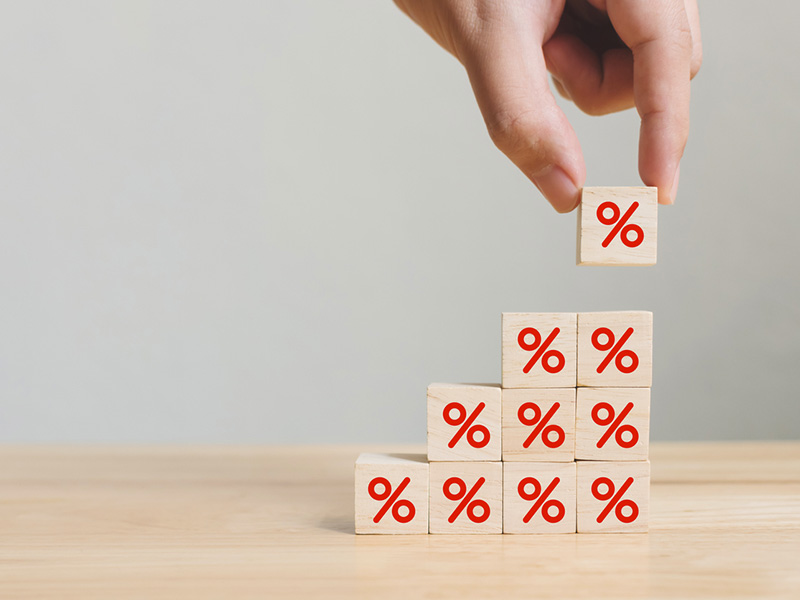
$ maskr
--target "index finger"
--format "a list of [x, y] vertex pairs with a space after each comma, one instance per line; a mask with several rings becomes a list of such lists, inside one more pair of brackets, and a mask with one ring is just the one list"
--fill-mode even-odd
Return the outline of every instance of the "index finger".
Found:
[[639, 171], [645, 185], [658, 186], [660, 203], [668, 204], [674, 201], [677, 186], [678, 170], [688, 136], [692, 46], [692, 35], [683, 0], [607, 0], [607, 7], [609, 18], [622, 41], [631, 49], [634, 59], [633, 87], [635, 104], [642, 120], [640, 134], [639, 157]]

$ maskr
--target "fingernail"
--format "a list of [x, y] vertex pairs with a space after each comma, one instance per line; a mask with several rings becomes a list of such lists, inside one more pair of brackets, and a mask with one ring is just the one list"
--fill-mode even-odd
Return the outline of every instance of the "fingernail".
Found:
[[676, 197], [679, 183], [680, 173], [680, 165], [677, 166], [674, 178], [670, 192], [670, 204], [674, 204]]
[[556, 210], [561, 213], [569, 212], [575, 208], [579, 201], [579, 189], [568, 175], [559, 167], [555, 165], [550, 165], [530, 178], [539, 190], [547, 199]]

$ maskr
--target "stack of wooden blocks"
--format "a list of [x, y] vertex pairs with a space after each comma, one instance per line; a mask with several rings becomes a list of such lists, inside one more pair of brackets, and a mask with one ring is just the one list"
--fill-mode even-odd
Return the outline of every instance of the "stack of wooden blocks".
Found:
[[[641, 311], [621, 312], [553, 313], [503, 313], [502, 318], [502, 385], [430, 384], [427, 396], [428, 456], [362, 454], [355, 463], [356, 533], [535, 533], [642, 532], [648, 528], [650, 471], [649, 450], [650, 391], [652, 376], [652, 313]], [[602, 264], [652, 264], [655, 260], [654, 246], [649, 259], [640, 247], [655, 227], [655, 219], [640, 235], [628, 232], [628, 243], [640, 258], [627, 263], [619, 256]], [[620, 198], [628, 188], [598, 188], [611, 191], [620, 222]], [[582, 238], [589, 239], [595, 223], [579, 221]], [[606, 200], [590, 208], [601, 224]], [[647, 204], [655, 204], [653, 188], [629, 188], [646, 191]], [[584, 190], [582, 215], [594, 198]], [[628, 206], [641, 202], [631, 193]], [[623, 243], [626, 231], [616, 231]]]

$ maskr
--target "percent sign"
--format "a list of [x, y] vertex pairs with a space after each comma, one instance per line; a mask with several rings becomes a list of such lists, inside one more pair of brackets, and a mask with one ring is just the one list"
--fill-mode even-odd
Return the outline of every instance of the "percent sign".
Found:
[[[605, 225], [613, 225], [612, 229], [601, 244], [603, 248], [608, 247], [612, 240], [619, 235], [620, 241], [626, 246], [630, 248], [638, 247], [643, 242], [644, 236], [644, 232], [642, 228], [635, 224], [626, 224], [639, 206], [639, 202], [633, 202], [627, 210], [622, 216], [619, 207], [613, 202], [608, 201], [599, 205], [596, 214], [599, 221]], [[606, 216], [606, 210], [611, 210], [611, 216]], [[631, 238], [632, 233], [635, 237]]]
[[[615, 486], [612, 480], [606, 477], [601, 477], [594, 481], [591, 488], [592, 494], [599, 501], [609, 501], [597, 518], [597, 523], [602, 523], [613, 509], [616, 516], [619, 521], [626, 524], [634, 522], [639, 514], [639, 506], [632, 500], [628, 499], [622, 500], [625, 493], [630, 487], [634, 481], [633, 477], [629, 477], [618, 490], [615, 490]], [[630, 514], [625, 516], [624, 512], [625, 507], [630, 510]], [[599, 488], [605, 485], [606, 491], [602, 492]]]
[[[555, 327], [543, 342], [541, 333], [537, 329], [528, 327], [521, 330], [518, 335], [518, 344], [523, 350], [535, 352], [525, 366], [522, 371], [527, 374], [541, 357], [541, 364], [544, 370], [552, 374], [560, 372], [563, 368], [565, 364], [565, 356], [559, 351], [554, 349], [547, 351], [560, 332], [560, 328]], [[533, 335], [533, 341], [529, 343], [526, 338]], [[555, 365], [550, 365], [551, 359], [555, 359]]]
[[[552, 524], [559, 522], [565, 517], [566, 510], [562, 502], [555, 499], [548, 500], [549, 497], [560, 482], [560, 477], [555, 477], [543, 492], [539, 481], [532, 477], [526, 477], [519, 482], [518, 489], [518, 493], [521, 498], [528, 501], [535, 501], [527, 513], [522, 519], [524, 523], [528, 523], [537, 511], [541, 510], [541, 515], [543, 519]], [[528, 485], [534, 486], [532, 492], [525, 491]], [[555, 514], [550, 513], [555, 508]]]
[[[451, 477], [445, 481], [443, 488], [443, 492], [446, 498], [452, 501], [460, 501], [456, 508], [448, 518], [448, 523], [454, 523], [460, 514], [466, 509], [466, 513], [469, 520], [475, 523], [483, 523], [490, 517], [490, 508], [487, 502], [481, 499], [472, 500], [486, 481], [484, 477], [480, 477], [473, 486], [469, 490], [463, 479], [456, 477]], [[451, 489], [452, 486], [457, 486], [458, 490], [454, 493]], [[476, 514], [476, 509], [480, 509], [480, 514]]]
[[[371, 480], [368, 486], [368, 493], [371, 498], [377, 501], [386, 501], [381, 508], [373, 518], [374, 523], [379, 523], [386, 513], [391, 509], [392, 515], [397, 522], [402, 523], [408, 523], [415, 517], [415, 508], [412, 502], [405, 499], [399, 500], [398, 498], [409, 484], [411, 480], [406, 476], [393, 492], [390, 481], [383, 477], [378, 477]], [[383, 492], [378, 492], [376, 486], [382, 486]], [[406, 515], [401, 514], [400, 509], [406, 508]]]
[[[597, 443], [597, 448], [602, 448], [613, 434], [618, 445], [624, 448], [630, 448], [636, 445], [639, 439], [639, 435], [638, 430], [631, 424], [621, 425], [625, 418], [635, 406], [630, 401], [617, 416], [612, 405], [606, 402], [600, 402], [594, 406], [591, 414], [593, 422], [600, 426], [609, 426]], [[630, 438], [627, 442], [624, 438], [625, 433], [629, 434]], [[605, 411], [606, 416], [601, 416], [600, 411]]]
[[[520, 422], [525, 425], [532, 426], [536, 425], [527, 438], [523, 443], [523, 448], [528, 448], [537, 437], [541, 434], [542, 443], [549, 448], [553, 449], [561, 446], [565, 440], [565, 432], [563, 428], [557, 425], [547, 425], [560, 407], [560, 403], [556, 402], [543, 417], [542, 412], [539, 406], [532, 402], [526, 402], [520, 406], [517, 416]], [[533, 417], [528, 417], [526, 413], [529, 410], [533, 412]], [[555, 434], [555, 439], [551, 439], [551, 434]]]
[[[490, 433], [487, 427], [481, 424], [473, 425], [475, 421], [485, 407], [485, 403], [481, 402], [475, 408], [472, 413], [468, 414], [466, 409], [461, 403], [455, 402], [451, 402], [443, 409], [443, 417], [446, 423], [451, 426], [460, 427], [448, 443], [448, 448], [454, 448], [457, 443], [465, 433], [468, 443], [475, 448], [483, 448], [490, 442]], [[451, 416], [453, 411], [457, 413], [456, 417]], [[476, 438], [476, 434], [480, 434], [481, 439]]]
[[[606, 327], [602, 327], [595, 330], [592, 336], [591, 340], [593, 347], [599, 351], [608, 351], [608, 353], [596, 369], [598, 373], [602, 373], [613, 359], [618, 370], [623, 373], [628, 374], [636, 370], [639, 364], [639, 359], [637, 354], [633, 351], [628, 349], [622, 350], [625, 343], [631, 336], [634, 332], [634, 327], [629, 327], [617, 341], [612, 330]], [[629, 360], [630, 364], [626, 366], [624, 362], [625, 357]], [[601, 336], [606, 336], [606, 341], [601, 341]]]

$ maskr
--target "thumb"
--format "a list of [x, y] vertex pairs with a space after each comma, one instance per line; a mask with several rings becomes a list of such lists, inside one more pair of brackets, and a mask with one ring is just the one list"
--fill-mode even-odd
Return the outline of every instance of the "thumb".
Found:
[[549, 86], [547, 72], [541, 46], [531, 34], [525, 35], [519, 31], [505, 31], [483, 38], [475, 51], [462, 51], [459, 56], [466, 68], [474, 92], [491, 138], [497, 147], [530, 179], [558, 212], [570, 212], [579, 203], [579, 191], [585, 179], [585, 165], [577, 137], [566, 117], [557, 105]]

